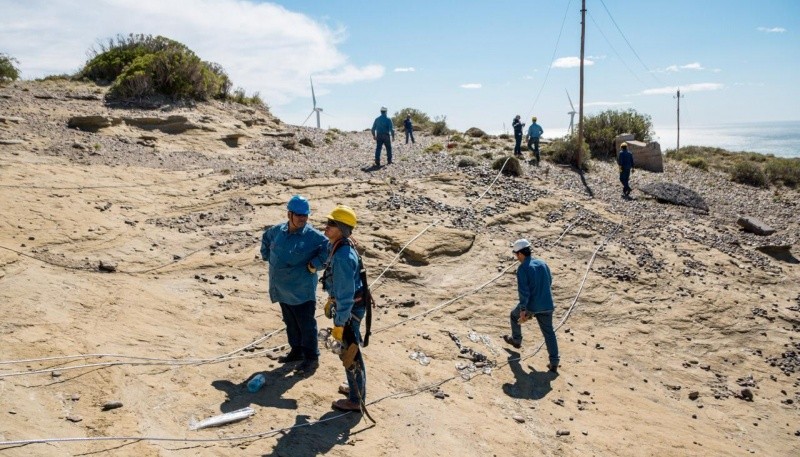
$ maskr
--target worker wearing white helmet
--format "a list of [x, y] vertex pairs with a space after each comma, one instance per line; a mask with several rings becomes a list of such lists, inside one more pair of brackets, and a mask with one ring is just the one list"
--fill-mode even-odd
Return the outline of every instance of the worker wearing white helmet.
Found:
[[536, 165], [539, 166], [540, 159], [540, 155], [539, 142], [541, 137], [543, 133], [543, 129], [537, 122], [537, 117], [533, 116], [531, 119], [532, 122], [528, 129], [527, 135], [527, 146], [529, 150], [533, 153], [536, 161]]
[[544, 338], [549, 357], [548, 369], [552, 372], [556, 373], [560, 360], [557, 342], [552, 320], [554, 308], [551, 288], [552, 278], [549, 267], [543, 260], [532, 257], [531, 244], [527, 239], [518, 239], [512, 246], [512, 252], [520, 263], [517, 273], [517, 281], [519, 297], [519, 304], [510, 312], [511, 335], [503, 335], [504, 341], [516, 348], [521, 348], [522, 334], [521, 324], [527, 321], [533, 316], [537, 321]]

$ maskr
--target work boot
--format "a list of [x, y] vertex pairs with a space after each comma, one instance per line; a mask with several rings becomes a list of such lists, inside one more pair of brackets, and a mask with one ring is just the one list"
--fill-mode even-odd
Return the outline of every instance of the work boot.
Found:
[[303, 360], [303, 355], [299, 352], [292, 352], [290, 351], [289, 353], [283, 356], [278, 357], [277, 361], [284, 364], [297, 361]]
[[316, 371], [319, 366], [319, 362], [318, 359], [305, 359], [295, 370], [295, 374], [306, 376], [312, 374]]
[[518, 349], [521, 347], [521, 341], [514, 340], [512, 336], [507, 335], [503, 335], [503, 340], [508, 344]]
[[552, 364], [548, 364], [547, 367], [550, 372], [554, 373], [558, 373], [558, 365]]

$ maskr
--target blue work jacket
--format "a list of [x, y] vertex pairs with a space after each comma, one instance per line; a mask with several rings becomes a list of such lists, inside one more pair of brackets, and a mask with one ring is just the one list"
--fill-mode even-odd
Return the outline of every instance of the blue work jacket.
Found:
[[527, 135], [532, 138], [540, 138], [543, 133], [543, 131], [542, 127], [535, 122], [533, 122], [529, 127]]
[[395, 135], [393, 124], [391, 120], [387, 116], [385, 112], [375, 119], [371, 130], [373, 135], [387, 134], [391, 134], [393, 139]]
[[623, 171], [630, 171], [634, 166], [634, 161], [633, 156], [631, 152], [625, 149], [621, 149], [619, 153], [617, 160], [619, 165]]
[[272, 302], [278, 302], [290, 305], [297, 305], [316, 300], [317, 273], [311, 273], [306, 266], [310, 263], [317, 269], [322, 269], [326, 256], [325, 248], [327, 240], [321, 232], [307, 224], [301, 229], [293, 233], [288, 231], [288, 221], [271, 227], [265, 231], [262, 238], [261, 253], [262, 259], [269, 263], [269, 295]]
[[[334, 317], [334, 326], [344, 326], [350, 318], [353, 309], [355, 293], [363, 287], [360, 276], [358, 255], [354, 247], [347, 245], [341, 245], [330, 258], [330, 264], [331, 274], [327, 275], [324, 286], [329, 295], [335, 299], [336, 305], [336, 313]], [[328, 253], [332, 251], [334, 245], [328, 242]]]
[[528, 256], [522, 262], [517, 271], [517, 278], [519, 297], [518, 309], [534, 314], [539, 313], [552, 313], [554, 309], [551, 287], [552, 278], [550, 270], [546, 263], [542, 260]]

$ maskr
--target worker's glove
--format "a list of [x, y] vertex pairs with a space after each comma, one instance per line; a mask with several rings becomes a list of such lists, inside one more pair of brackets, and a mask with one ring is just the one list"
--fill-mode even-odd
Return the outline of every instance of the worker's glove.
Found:
[[335, 302], [334, 298], [329, 296], [326, 302], [324, 307], [324, 311], [325, 317], [329, 318], [333, 318], [333, 314], [335, 310]]
[[307, 268], [310, 273], [316, 273], [317, 270], [310, 261], [307, 265]]
[[344, 328], [340, 326], [335, 326], [331, 332], [331, 336], [337, 341], [341, 343], [343, 338], [343, 332]]
[[527, 311], [523, 310], [520, 313], [520, 315], [518, 321], [520, 324], [523, 323], [527, 322], [530, 318], [530, 314]]

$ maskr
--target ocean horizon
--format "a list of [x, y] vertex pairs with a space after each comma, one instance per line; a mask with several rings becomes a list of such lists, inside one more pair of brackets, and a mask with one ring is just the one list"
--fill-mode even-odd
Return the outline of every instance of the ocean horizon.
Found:
[[[734, 152], [755, 152], [763, 154], [770, 154], [780, 157], [800, 157], [800, 121], [773, 121], [771, 122], [733, 123], [698, 126], [681, 126], [680, 133], [680, 139], [681, 147], [690, 146], [706, 146], [722, 148]], [[663, 153], [669, 149], [675, 149], [677, 140], [677, 126], [656, 126], [653, 140], [659, 142]]]

